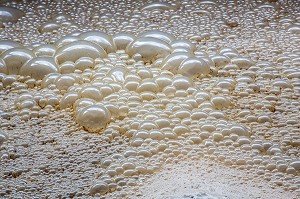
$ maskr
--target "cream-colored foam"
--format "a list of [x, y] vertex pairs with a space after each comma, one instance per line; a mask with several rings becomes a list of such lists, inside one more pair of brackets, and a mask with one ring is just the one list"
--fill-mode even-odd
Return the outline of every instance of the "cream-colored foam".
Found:
[[[69, 114], [73, 117], [74, 123], [58, 123], [63, 128], [73, 128], [78, 132], [87, 135], [84, 139], [89, 140], [88, 133], [97, 133], [100, 138], [118, 146], [122, 143], [128, 145], [115, 151], [102, 151], [101, 141], [95, 140], [90, 149], [97, 160], [91, 160], [96, 166], [94, 181], [83, 197], [104, 195], [122, 198], [118, 193], [127, 186], [134, 186], [140, 181], [162, 168], [165, 163], [176, 163], [185, 158], [191, 159], [208, 158], [226, 165], [260, 175], [261, 177], [292, 191], [299, 189], [297, 178], [299, 174], [299, 159], [298, 154], [299, 140], [297, 124], [299, 117], [299, 51], [297, 47], [299, 39], [299, 16], [292, 12], [293, 17], [283, 18], [286, 7], [280, 2], [245, 2], [245, 6], [230, 1], [221, 3], [213, 1], [174, 1], [146, 3], [142, 2], [115, 2], [114, 7], [108, 2], [89, 4], [92, 6], [84, 7], [85, 3], [54, 1], [33, 6], [19, 2], [21, 11], [5, 9], [10, 12], [12, 16], [0, 12], [0, 17], [5, 15], [5, 22], [0, 22], [0, 34], [5, 40], [0, 41], [0, 90], [17, 96], [11, 111], [18, 121], [43, 121], [42, 125], [49, 125], [42, 118], [56, 117], [56, 113]], [[0, 133], [0, 144], [12, 142]], [[0, 112], [1, 118], [8, 117]], [[67, 10], [74, 7], [76, 11]]]

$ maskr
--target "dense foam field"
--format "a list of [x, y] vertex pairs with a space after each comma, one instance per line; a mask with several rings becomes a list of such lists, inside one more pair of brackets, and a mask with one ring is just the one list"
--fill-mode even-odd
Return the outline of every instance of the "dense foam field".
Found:
[[[165, 172], [169, 165], [179, 173], [179, 165], [190, 162], [203, 164], [204, 173], [214, 172], [210, 168], [215, 168], [215, 178], [228, 170], [232, 178], [234, 171], [245, 176], [244, 182], [261, 179], [270, 189], [260, 197], [268, 199], [273, 189], [282, 191], [271, 198], [287, 196], [293, 198], [299, 197], [300, 191], [300, 52], [300, 5], [299, 1], [279, 0], [240, 1], [236, 0], [133, 1], [129, 0], [94, 1], [50, 0], [24, 1], [3, 1], [0, 9], [0, 198], [86, 198], [91, 197], [120, 198], [140, 198], [144, 192], [136, 194], [137, 187], [147, 186], [147, 180], [161, 172]], [[222, 198], [226, 195], [215, 196], [211, 193], [205, 193], [195, 198]], [[163, 198], [147, 192], [146, 198]], [[251, 198], [251, 195], [227, 197], [232, 198]], [[218, 176], [218, 164], [221, 170]], [[172, 176], [173, 181], [179, 180]]]

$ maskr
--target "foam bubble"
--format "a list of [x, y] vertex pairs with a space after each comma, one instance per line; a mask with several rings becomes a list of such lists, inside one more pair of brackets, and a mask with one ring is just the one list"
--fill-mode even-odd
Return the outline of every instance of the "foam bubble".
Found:
[[108, 35], [102, 32], [96, 31], [91, 31], [89, 32], [85, 32], [79, 35], [80, 40], [81, 39], [95, 43], [102, 47], [107, 53], [115, 52], [116, 50], [116, 48], [111, 36]]
[[69, 61], [76, 62], [79, 58], [84, 57], [89, 57], [94, 59], [99, 57], [103, 57], [103, 58], [107, 56], [107, 54], [102, 47], [98, 45], [88, 41], [76, 41], [67, 44], [57, 49], [54, 56], [59, 64]]
[[181, 63], [178, 69], [178, 73], [182, 74], [186, 76], [191, 77], [205, 76], [210, 73], [210, 68], [208, 64], [203, 60], [199, 58], [187, 58]]
[[173, 5], [168, 3], [160, 2], [153, 2], [148, 4], [147, 4], [142, 7], [141, 9], [142, 11], [145, 10], [153, 11], [154, 10], [165, 10], [178, 9], [178, 6], [177, 5]]
[[54, 59], [55, 58], [49, 57], [42, 58], [40, 57], [36, 57], [38, 58], [34, 58], [25, 63], [20, 69], [19, 74], [23, 76], [29, 76], [37, 80], [41, 80], [42, 79], [47, 75], [51, 73], [57, 73], [58, 71], [58, 67]]
[[8, 74], [13, 75], [19, 74], [19, 71], [23, 64], [32, 59], [34, 56], [33, 52], [27, 49], [23, 48], [14, 48], [7, 50], [1, 54], [0, 58], [5, 62], [8, 72]]
[[106, 127], [107, 123], [109, 122], [111, 118], [111, 114], [110, 113], [105, 107], [97, 105], [92, 105], [84, 108], [76, 113], [76, 121], [81, 125], [91, 132], [97, 132]]
[[17, 22], [18, 20], [19, 19], [25, 15], [26, 14], [22, 11], [16, 8], [10, 7], [0, 6], [0, 17], [2, 22]]
[[123, 32], [121, 33], [116, 34], [112, 37], [114, 44], [115, 42], [116, 47], [118, 50], [122, 49], [126, 49], [126, 48], [130, 43], [136, 39], [136, 37], [128, 33]]
[[171, 53], [171, 48], [169, 44], [162, 40], [156, 38], [146, 37], [141, 37], [143, 38], [138, 38], [131, 43], [127, 46], [126, 51], [130, 56], [132, 56], [137, 53], [139, 53], [142, 57], [142, 59], [146, 62], [154, 61], [156, 59], [165, 57]]

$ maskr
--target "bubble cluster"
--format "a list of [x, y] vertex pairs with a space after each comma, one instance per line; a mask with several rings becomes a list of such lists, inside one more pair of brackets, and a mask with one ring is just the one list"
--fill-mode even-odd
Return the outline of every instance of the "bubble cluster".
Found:
[[[0, 91], [9, 94], [14, 94], [14, 102], [7, 109], [14, 117], [24, 121], [39, 121], [57, 113], [70, 114], [75, 122], [68, 126], [76, 128], [78, 132], [96, 133], [100, 137], [111, 143], [126, 143], [124, 150], [109, 154], [102, 154], [94, 171], [95, 177], [86, 194], [95, 196], [104, 195], [118, 197], [118, 192], [128, 187], [134, 187], [140, 184], [140, 180], [160, 170], [167, 163], [175, 164], [183, 159], [193, 159], [208, 158], [230, 167], [252, 172], [264, 179], [295, 193], [300, 190], [298, 177], [300, 173], [299, 150], [300, 143], [299, 130], [300, 65], [299, 36], [299, 24], [300, 16], [296, 8], [299, 2], [279, 1], [180, 1], [170, 1], [157, 2], [108, 1], [100, 4], [93, 1], [70, 1], [8, 2], [0, 10], [0, 57]], [[4, 144], [8, 137], [0, 132], [0, 144]]]

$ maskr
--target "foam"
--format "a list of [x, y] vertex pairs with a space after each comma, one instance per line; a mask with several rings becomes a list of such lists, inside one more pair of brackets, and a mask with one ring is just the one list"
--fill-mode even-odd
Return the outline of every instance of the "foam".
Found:
[[[2, 33], [3, 37], [13, 39], [0, 41], [0, 89], [8, 93], [12, 92], [17, 96], [12, 110], [18, 119], [30, 121], [46, 118], [57, 112], [63, 114], [67, 112], [73, 117], [74, 123], [61, 123], [81, 133], [98, 133], [99, 138], [117, 145], [124, 142], [127, 146], [109, 155], [104, 153], [96, 160], [98, 169], [95, 173], [95, 180], [91, 184], [88, 194], [97, 196], [105, 194], [109, 197], [127, 186], [134, 186], [136, 182], [156, 172], [166, 163], [175, 163], [184, 158], [191, 159], [208, 158], [226, 165], [248, 171], [272, 180], [290, 179], [284, 187], [288, 190], [295, 191], [296, 177], [299, 173], [299, 164], [297, 150], [299, 144], [297, 132], [299, 77], [299, 52], [296, 48], [299, 29], [295, 19], [283, 19], [271, 2], [263, 6], [256, 5], [255, 11], [243, 10], [241, 19], [232, 16], [235, 7], [232, 2], [227, 2], [223, 5], [213, 1], [187, 2], [169, 2], [143, 3], [143, 2], [116, 4], [118, 11], [113, 13], [116, 17], [104, 10], [102, 4], [86, 8], [79, 6], [81, 14], [69, 12], [63, 13], [64, 7], [58, 8], [58, 12], [45, 13], [41, 17], [34, 12], [10, 11], [12, 15], [5, 24], [8, 28]], [[0, 132], [0, 144], [5, 144], [8, 138]], [[91, 148], [103, 147], [98, 139]], [[49, 5], [36, 6], [42, 10]], [[76, 2], [70, 2], [70, 6], [75, 8]], [[51, 1], [49, 7], [59, 4]], [[131, 11], [124, 11], [127, 4]], [[32, 14], [37, 21], [33, 22]]]

